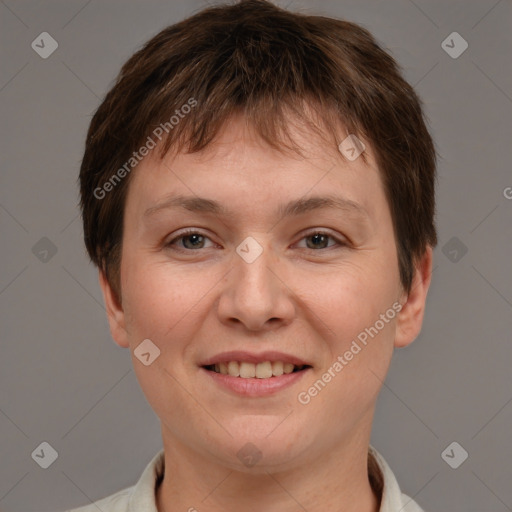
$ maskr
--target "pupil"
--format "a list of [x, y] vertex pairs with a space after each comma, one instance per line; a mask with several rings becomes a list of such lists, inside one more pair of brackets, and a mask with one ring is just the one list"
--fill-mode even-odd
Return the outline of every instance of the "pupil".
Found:
[[327, 238], [325, 235], [321, 234], [315, 234], [317, 235], [313, 235], [310, 237], [313, 242], [313, 247], [319, 247], [321, 244], [324, 248], [325, 247], [325, 243], [323, 242], [326, 242]]
[[202, 235], [192, 234], [193, 235], [189, 235], [184, 239], [185, 245], [187, 245], [187, 241], [193, 240], [191, 245], [193, 246], [191, 247], [197, 247], [197, 242], [199, 242], [200, 244], [202, 237], [203, 239]]

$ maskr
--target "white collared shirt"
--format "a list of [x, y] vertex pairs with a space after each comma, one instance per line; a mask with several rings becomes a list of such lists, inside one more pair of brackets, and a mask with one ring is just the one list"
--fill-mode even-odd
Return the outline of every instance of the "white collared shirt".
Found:
[[[162, 478], [164, 471], [164, 452], [162, 449], [146, 467], [137, 483], [133, 486], [120, 491], [110, 496], [83, 507], [72, 509], [67, 512], [106, 512], [158, 512], [156, 505], [155, 492], [156, 485]], [[369, 475], [374, 479], [381, 482], [382, 488], [381, 504], [379, 512], [425, 512], [412, 499], [402, 492], [392, 471], [382, 456], [370, 444], [369, 449], [369, 456], [373, 458], [377, 465], [369, 465], [380, 469], [380, 474]]]

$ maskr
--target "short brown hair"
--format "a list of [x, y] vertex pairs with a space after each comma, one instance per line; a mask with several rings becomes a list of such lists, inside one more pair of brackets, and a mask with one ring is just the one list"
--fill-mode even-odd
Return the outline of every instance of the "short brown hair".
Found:
[[[85, 244], [91, 260], [104, 271], [114, 291], [120, 300], [120, 267], [124, 208], [131, 167], [136, 167], [134, 152], [148, 142], [159, 126], [163, 127], [161, 158], [171, 149], [195, 152], [205, 148], [234, 115], [243, 114], [259, 136], [274, 148], [295, 147], [286, 127], [291, 112], [338, 143], [335, 135], [340, 122], [350, 133], [370, 142], [374, 151], [394, 224], [401, 285], [410, 292], [415, 263], [424, 253], [428, 245], [436, 246], [437, 238], [434, 220], [435, 200], [436, 154], [433, 141], [426, 126], [421, 100], [402, 76], [400, 67], [365, 28], [353, 23], [330, 18], [289, 12], [263, 0], [243, 0], [233, 5], [224, 4], [208, 8], [159, 32], [124, 64], [113, 86], [93, 116], [87, 135], [85, 151], [80, 171], [81, 204]], [[312, 105], [321, 120], [323, 131], [312, 121]], [[181, 113], [178, 123], [169, 120]]]

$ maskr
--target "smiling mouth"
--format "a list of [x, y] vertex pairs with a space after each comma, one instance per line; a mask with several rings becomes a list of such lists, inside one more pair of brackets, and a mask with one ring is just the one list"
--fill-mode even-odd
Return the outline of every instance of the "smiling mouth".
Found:
[[281, 361], [254, 363], [246, 362], [231, 361], [222, 363], [202, 366], [207, 370], [228, 376], [248, 379], [250, 378], [267, 379], [275, 377], [279, 377], [284, 374], [296, 373], [312, 367], [308, 365], [295, 365], [291, 363], [285, 363]]

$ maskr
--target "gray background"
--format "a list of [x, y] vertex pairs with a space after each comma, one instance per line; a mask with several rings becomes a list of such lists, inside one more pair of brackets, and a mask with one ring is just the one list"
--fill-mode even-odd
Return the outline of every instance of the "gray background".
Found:
[[[2, 118], [0, 212], [1, 243], [0, 298], [2, 317], [0, 328], [0, 511], [58, 511], [90, 502], [132, 484], [161, 445], [159, 423], [140, 390], [128, 354], [111, 341], [96, 272], [86, 257], [77, 205], [77, 177], [89, 119], [124, 61], [149, 37], [207, 4], [203, 1], [7, 1], [0, 1], [1, 44], [0, 109]], [[402, 488], [429, 512], [503, 512], [512, 509], [512, 371], [512, 273], [511, 269], [512, 199], [511, 147], [512, 79], [510, 60], [512, 45], [512, 5], [510, 1], [326, 1], [298, 0], [286, 3], [292, 9], [342, 17], [366, 26], [404, 67], [406, 78], [415, 86], [424, 101], [439, 154], [438, 222], [440, 243], [435, 252], [435, 267], [422, 334], [409, 348], [397, 350], [376, 411], [372, 442], [392, 467]], [[44, 60], [31, 48], [31, 42], [46, 30], [60, 45], [50, 57]], [[30, 455], [45, 440], [58, 451], [58, 459], [47, 469], [40, 468]], [[470, 454], [458, 469], [452, 469], [440, 455], [455, 440]], [[470, 44], [467, 50], [455, 60], [440, 45], [455, 30]]]

